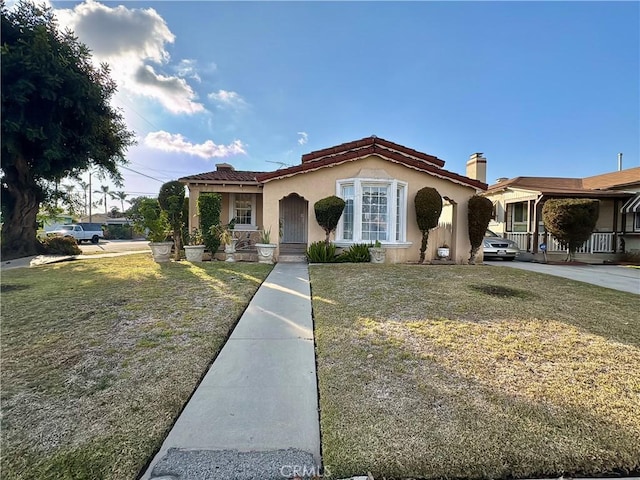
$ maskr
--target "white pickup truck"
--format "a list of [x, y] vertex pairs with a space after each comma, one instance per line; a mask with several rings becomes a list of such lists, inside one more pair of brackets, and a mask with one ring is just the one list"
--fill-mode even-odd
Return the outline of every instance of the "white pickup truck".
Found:
[[100, 224], [90, 223], [83, 223], [81, 224], [75, 224], [61, 225], [58, 229], [47, 232], [47, 236], [53, 236], [74, 237], [78, 244], [84, 241], [90, 241], [94, 244], [98, 243], [100, 239], [104, 238], [104, 234]]

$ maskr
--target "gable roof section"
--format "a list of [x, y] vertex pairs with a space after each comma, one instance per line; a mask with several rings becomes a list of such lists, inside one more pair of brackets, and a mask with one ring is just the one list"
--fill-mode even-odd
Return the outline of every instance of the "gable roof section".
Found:
[[243, 171], [239, 171], [228, 169], [223, 169], [180, 178], [179, 181], [183, 183], [225, 184], [243, 184], [258, 185], [261, 183], [257, 180], [257, 176], [265, 172]]
[[515, 188], [538, 192], [547, 195], [602, 196], [608, 196], [625, 193], [614, 189], [623, 189], [627, 186], [640, 185], [640, 167], [625, 170], [584, 178], [540, 177], [517, 177], [492, 185], [488, 188], [487, 193], [494, 193], [511, 188]]
[[624, 188], [631, 186], [640, 186], [640, 167], [636, 167], [628, 169], [584, 178], [583, 183], [585, 188], [596, 189]]
[[460, 184], [482, 190], [486, 190], [487, 184], [443, 169], [444, 161], [437, 158], [377, 137], [369, 137], [356, 141], [342, 144], [338, 146], [313, 152], [302, 156], [302, 164], [295, 166], [261, 174], [256, 177], [258, 181], [265, 182], [293, 176], [301, 173], [313, 171], [353, 161], [372, 155], [376, 155], [386, 160]]

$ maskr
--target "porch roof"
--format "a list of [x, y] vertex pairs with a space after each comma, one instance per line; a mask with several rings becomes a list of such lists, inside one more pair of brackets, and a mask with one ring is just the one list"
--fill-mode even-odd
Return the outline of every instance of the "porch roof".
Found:
[[226, 170], [215, 170], [217, 171], [208, 172], [180, 178], [179, 181], [183, 183], [192, 183], [220, 185], [233, 184], [253, 185], [257, 186], [262, 183], [257, 180], [257, 176], [265, 172]]
[[329, 167], [356, 160], [372, 155], [376, 155], [386, 160], [403, 165], [409, 168], [420, 171], [466, 186], [481, 190], [486, 190], [487, 184], [477, 180], [443, 169], [444, 161], [432, 156], [425, 154], [377, 137], [369, 137], [364, 139], [339, 145], [328, 149], [320, 150], [302, 156], [302, 164], [295, 166], [261, 174], [256, 177], [259, 182], [266, 182], [320, 169], [325, 167]]

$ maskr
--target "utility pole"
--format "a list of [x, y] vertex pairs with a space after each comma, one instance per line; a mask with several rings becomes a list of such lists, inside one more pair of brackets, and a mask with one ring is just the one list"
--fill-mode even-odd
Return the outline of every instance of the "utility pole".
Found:
[[89, 223], [92, 223], [92, 200], [91, 196], [92, 192], [91, 183], [91, 171], [89, 171]]

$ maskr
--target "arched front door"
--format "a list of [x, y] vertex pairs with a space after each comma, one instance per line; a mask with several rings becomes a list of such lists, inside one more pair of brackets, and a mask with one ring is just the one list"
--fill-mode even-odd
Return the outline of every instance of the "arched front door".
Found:
[[307, 245], [308, 219], [308, 201], [294, 193], [280, 200], [280, 224], [282, 235], [280, 240], [281, 246], [281, 250], [288, 245], [294, 249], [304, 246], [305, 250]]

